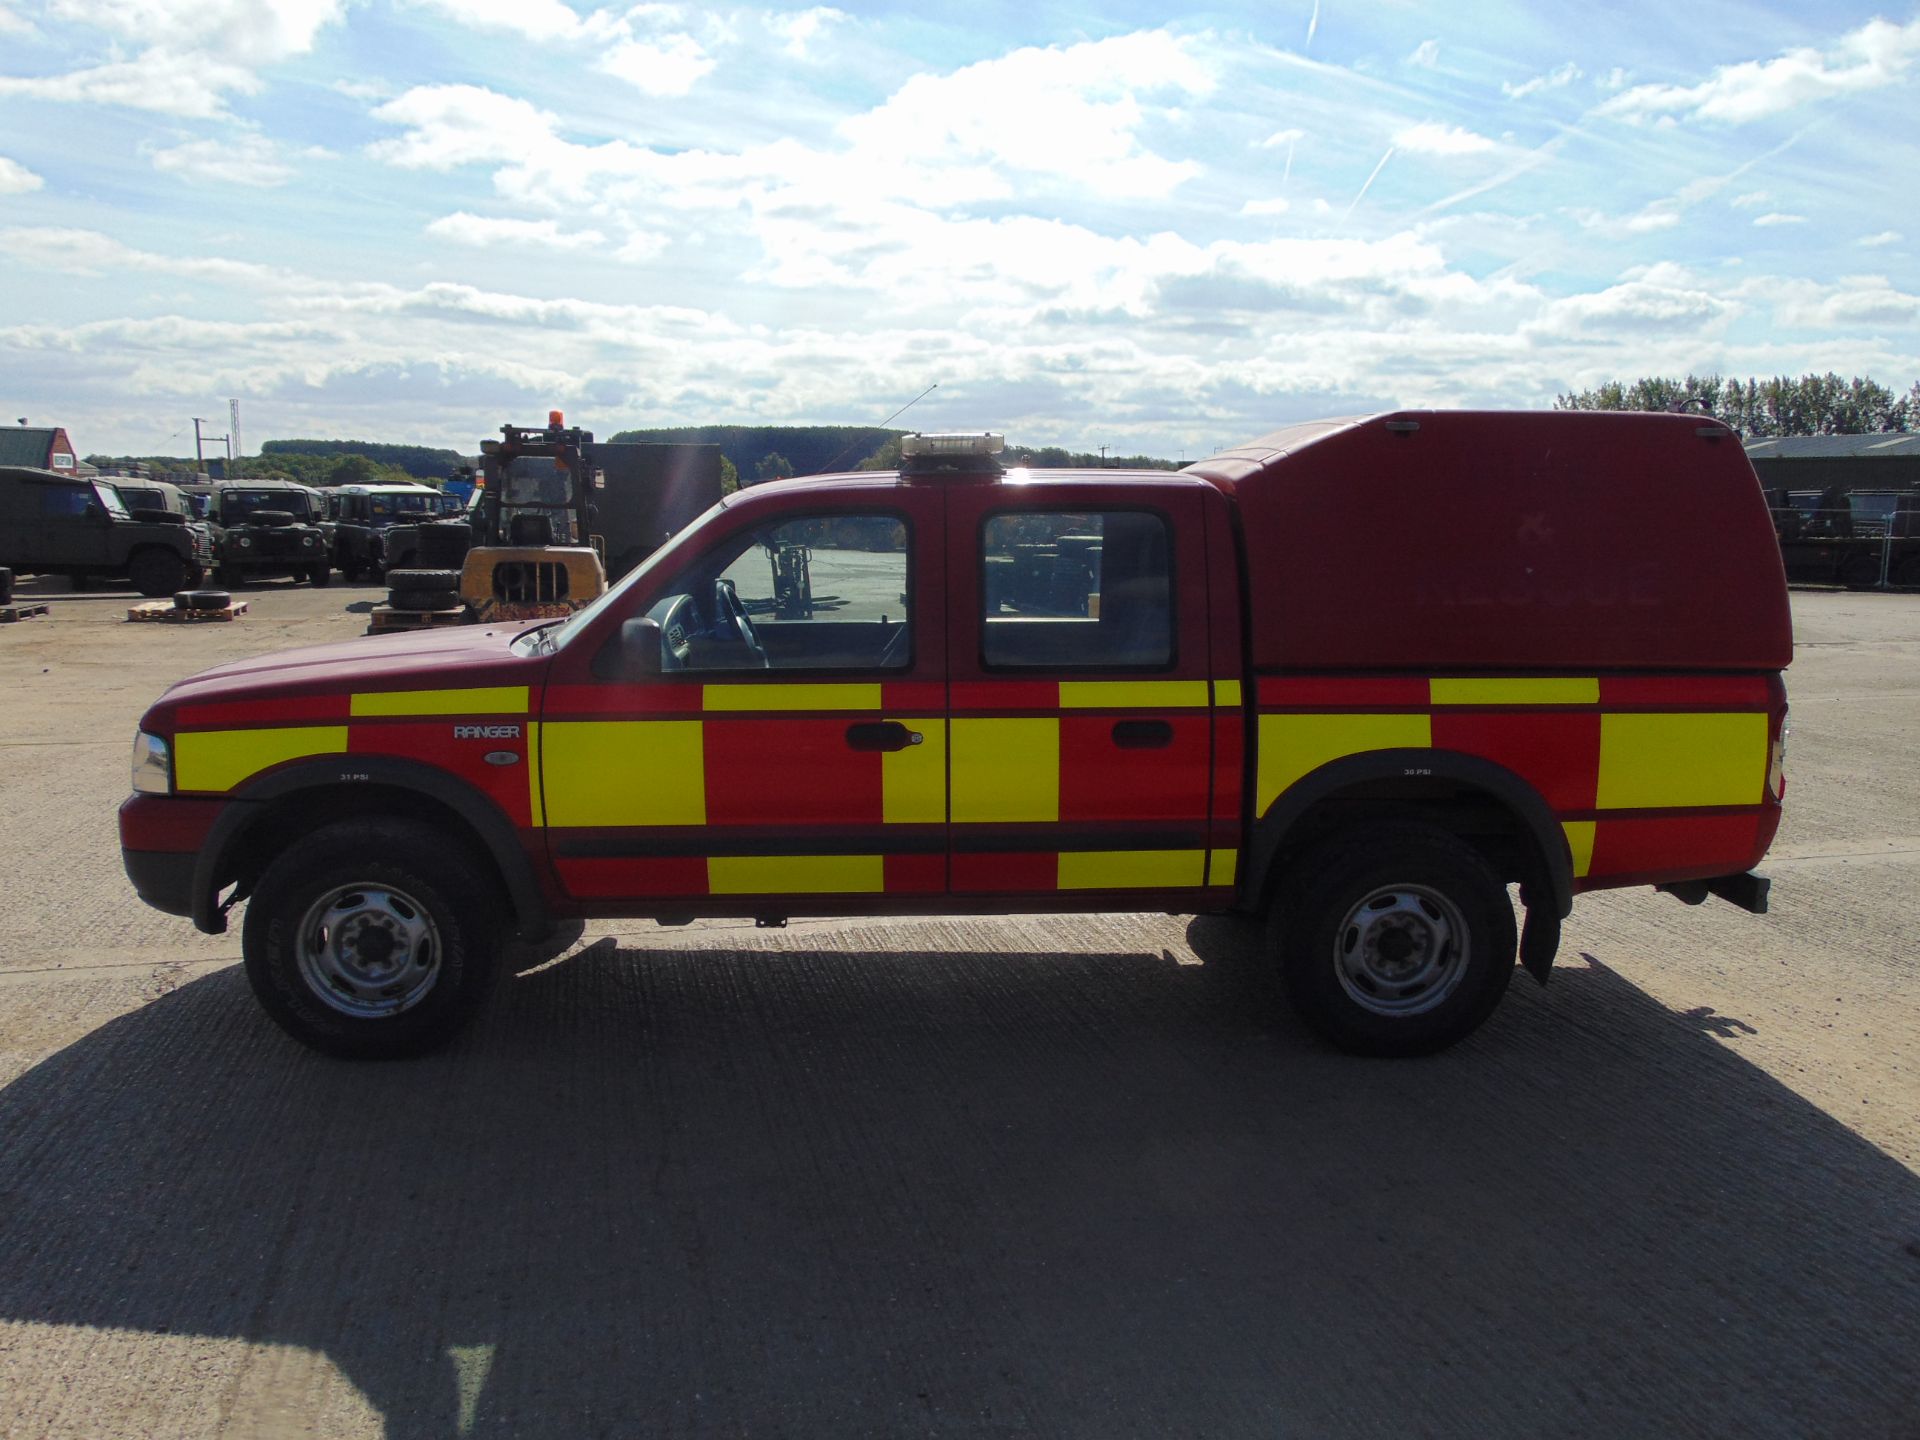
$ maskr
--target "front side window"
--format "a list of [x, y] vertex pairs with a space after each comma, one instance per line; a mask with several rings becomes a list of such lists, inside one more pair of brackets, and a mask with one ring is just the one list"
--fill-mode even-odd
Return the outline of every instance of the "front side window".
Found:
[[114, 487], [108, 484], [97, 483], [92, 487], [94, 496], [109, 514], [121, 519], [131, 518], [129, 511]]
[[735, 536], [670, 581], [648, 613], [662, 627], [663, 671], [901, 669], [910, 664], [908, 528], [898, 516], [870, 514], [813, 516], [784, 521]]
[[1009, 512], [987, 517], [982, 530], [982, 660], [989, 669], [1149, 669], [1169, 666], [1175, 657], [1170, 532], [1166, 520], [1151, 512]]

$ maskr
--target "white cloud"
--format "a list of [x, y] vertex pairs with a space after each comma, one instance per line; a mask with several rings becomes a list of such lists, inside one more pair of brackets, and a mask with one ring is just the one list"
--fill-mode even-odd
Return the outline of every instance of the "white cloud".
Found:
[[162, 53], [211, 55], [244, 65], [266, 65], [310, 51], [319, 30], [342, 17], [345, 0], [136, 0], [50, 0], [49, 13], [114, 34]]
[[33, 22], [16, 13], [9, 7], [0, 4], [0, 35], [31, 37], [39, 33]]
[[545, 41], [577, 39], [592, 26], [600, 29], [609, 22], [597, 13], [591, 22], [560, 0], [406, 0], [410, 6], [431, 11], [460, 23], [482, 29], [505, 30], [531, 39]]
[[1618, 216], [1583, 207], [1570, 208], [1567, 212], [1582, 228], [1616, 238], [1648, 233], [1671, 228], [1679, 223], [1680, 211], [1669, 202], [1656, 202], [1630, 215]]
[[1780, 278], [1749, 282], [1740, 292], [1762, 304], [1771, 305], [1776, 323], [1791, 327], [1830, 331], [1840, 328], [1920, 325], [1920, 296], [1898, 290], [1885, 276], [1849, 276], [1831, 284]]
[[223, 117], [227, 92], [253, 94], [263, 87], [256, 70], [310, 51], [320, 28], [341, 18], [344, 0], [138, 0], [50, 0], [49, 14], [146, 47], [133, 59], [115, 59], [62, 74], [30, 77], [0, 77], [0, 97], [9, 94], [59, 102], [113, 105], [187, 118]]
[[1714, 292], [1680, 266], [1660, 264], [1629, 272], [1624, 282], [1595, 293], [1575, 295], [1547, 302], [1538, 319], [1527, 326], [1529, 335], [1572, 337], [1588, 334], [1648, 334], [1710, 331], [1721, 327], [1741, 312], [1740, 304]]
[[1401, 130], [1393, 136], [1393, 147], [1413, 153], [1450, 157], [1489, 152], [1496, 148], [1496, 142], [1464, 128], [1431, 122], [1424, 122]]
[[1438, 40], [1429, 38], [1421, 42], [1407, 58], [1407, 63], [1413, 66], [1430, 69], [1437, 67], [1439, 54]]
[[1733, 208], [1744, 209], [1755, 209], [1767, 204], [1771, 198], [1770, 193], [1764, 190], [1759, 190], [1745, 193], [1732, 199], [1729, 203]]
[[[592, 45], [598, 48], [597, 68], [654, 97], [682, 97], [715, 68], [716, 62], [703, 45], [684, 27], [681, 9], [669, 4], [634, 4], [622, 11], [599, 9], [583, 15], [560, 0], [406, 0], [410, 4], [478, 29], [507, 31], [545, 44]], [[816, 18], [801, 27], [810, 35], [824, 20]], [[794, 19], [801, 22], [817, 13], [810, 11]], [[838, 15], [823, 9], [816, 16]]]
[[877, 108], [843, 123], [840, 132], [865, 156], [904, 170], [972, 164], [1057, 178], [1110, 194], [1151, 197], [1164, 195], [1199, 170], [1194, 160], [1170, 160], [1145, 149], [1137, 134], [1150, 113], [1141, 96], [1170, 92], [1201, 98], [1215, 89], [1215, 76], [1184, 42], [1165, 31], [1151, 31], [1063, 47], [1025, 48], [942, 75], [914, 75]]
[[1740, 125], [1812, 102], [1899, 83], [1920, 54], [1920, 18], [1902, 26], [1877, 18], [1844, 36], [1826, 53], [1810, 47], [1792, 49], [1771, 60], [1720, 67], [1705, 82], [1692, 86], [1653, 83], [1622, 92], [1603, 104], [1598, 113], [1635, 121], [1659, 117], [1702, 119]]
[[784, 40], [784, 52], [795, 59], [807, 58], [809, 44], [823, 34], [829, 26], [846, 22], [851, 18], [846, 12], [828, 6], [817, 6], [803, 11], [767, 16], [766, 23], [769, 29]]
[[210, 119], [226, 116], [224, 92], [255, 93], [262, 87], [259, 79], [247, 70], [208, 59], [151, 50], [134, 61], [112, 62], [58, 75], [39, 77], [0, 77], [0, 97], [11, 95], [54, 102], [114, 105], [188, 119]]
[[677, 33], [646, 40], [623, 40], [603, 54], [598, 68], [634, 86], [646, 94], [658, 97], [675, 97], [687, 94], [701, 79], [715, 68], [715, 61], [691, 35]]
[[1517, 84], [1502, 82], [1501, 91], [1510, 98], [1519, 99], [1551, 89], [1562, 88], [1583, 77], [1584, 72], [1571, 60], [1550, 71]]
[[1286, 212], [1290, 203], [1284, 198], [1276, 198], [1266, 199], [1250, 199], [1244, 203], [1240, 212], [1242, 215], [1257, 216], [1277, 215]]
[[281, 157], [278, 146], [259, 135], [243, 134], [227, 138], [206, 138], [152, 151], [150, 156], [157, 170], [198, 182], [232, 184], [269, 189], [286, 183], [295, 172]]
[[1888, 230], [1861, 237], [1857, 243], [1863, 247], [1876, 248], [1897, 244], [1904, 238], [1902, 233], [1894, 230]]
[[1287, 128], [1275, 132], [1258, 143], [1258, 148], [1270, 149], [1284, 145], [1291, 146], [1304, 137], [1304, 131], [1296, 128]]
[[1806, 217], [1802, 215], [1778, 212], [1771, 212], [1757, 217], [1752, 223], [1757, 227], [1766, 228], [1802, 224], [1806, 222]]
[[0, 156], [0, 195], [26, 193], [41, 189], [44, 184], [43, 178], [11, 158]]
[[500, 245], [531, 246], [562, 251], [590, 250], [604, 246], [605, 236], [597, 230], [563, 231], [553, 219], [531, 220], [484, 217], [464, 212], [456, 212], [431, 221], [425, 228], [426, 234], [476, 248]]

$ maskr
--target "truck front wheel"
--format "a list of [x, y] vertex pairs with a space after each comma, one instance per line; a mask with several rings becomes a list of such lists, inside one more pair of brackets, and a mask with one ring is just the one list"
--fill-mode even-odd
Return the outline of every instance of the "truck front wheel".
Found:
[[1446, 1048], [1476, 1029], [1499, 1003], [1515, 968], [1517, 941], [1512, 907], [1503, 882], [1479, 853], [1441, 828], [1408, 824], [1346, 833], [1300, 864], [1285, 882], [1269, 924], [1286, 988], [1298, 1012], [1314, 1030], [1349, 1052], [1381, 1056], [1423, 1055]]
[[374, 821], [324, 828], [286, 848], [267, 868], [247, 905], [242, 945], [248, 982], [271, 1018], [298, 1041], [324, 1052], [347, 1057], [392, 1058], [420, 1055], [446, 1042], [469, 1020], [484, 998], [495, 972], [501, 925], [490, 890], [465, 848], [424, 826], [397, 821]]

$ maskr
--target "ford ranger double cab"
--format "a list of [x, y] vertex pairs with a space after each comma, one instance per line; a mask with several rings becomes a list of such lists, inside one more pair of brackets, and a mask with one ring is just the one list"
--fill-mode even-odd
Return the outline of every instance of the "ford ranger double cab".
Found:
[[[1576, 894], [1637, 885], [1764, 912], [1768, 882], [1754, 872], [1781, 820], [1790, 624], [1781, 562], [1761, 489], [1732, 430], [1674, 415], [1406, 412], [1294, 426], [1179, 472], [1001, 470], [994, 436], [911, 437], [901, 470], [768, 483], [728, 496], [594, 603], [563, 620], [434, 631], [297, 650], [211, 670], [173, 686], [140, 721], [120, 828], [125, 868], [144, 900], [216, 934], [243, 900], [245, 972], [266, 1012], [296, 1038], [334, 1054], [413, 1054], [446, 1039], [474, 1011], [510, 938], [533, 942], [588, 918], [1102, 911], [1232, 912], [1265, 917], [1268, 952], [1299, 1013], [1334, 1044], [1372, 1055], [1433, 1052], [1487, 1018], [1519, 964], [1544, 982]], [[778, 605], [780, 575], [806, 559], [811, 603]]]

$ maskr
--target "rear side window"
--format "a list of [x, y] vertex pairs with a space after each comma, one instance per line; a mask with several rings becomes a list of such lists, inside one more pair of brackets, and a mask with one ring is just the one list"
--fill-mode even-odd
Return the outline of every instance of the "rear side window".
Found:
[[982, 660], [988, 669], [1159, 669], [1174, 663], [1174, 630], [1171, 537], [1165, 518], [1150, 512], [1113, 511], [1080, 513], [1022, 511], [988, 516], [982, 530]]
[[90, 488], [82, 485], [66, 485], [51, 484], [40, 486], [40, 509], [44, 516], [75, 517], [84, 515], [87, 506], [95, 498]]

